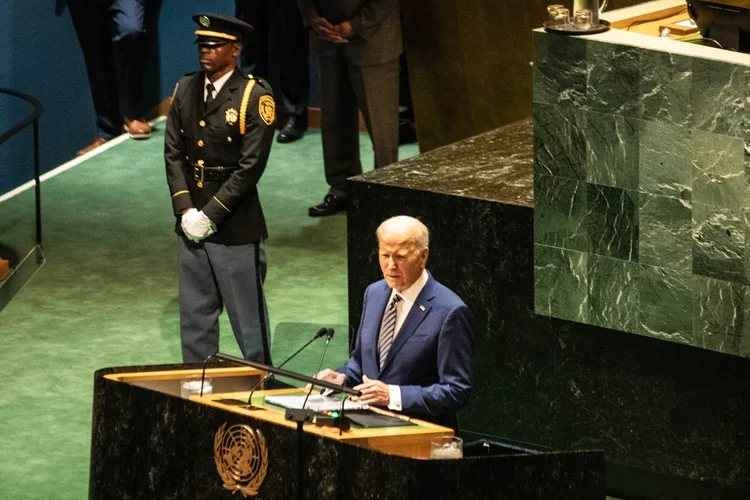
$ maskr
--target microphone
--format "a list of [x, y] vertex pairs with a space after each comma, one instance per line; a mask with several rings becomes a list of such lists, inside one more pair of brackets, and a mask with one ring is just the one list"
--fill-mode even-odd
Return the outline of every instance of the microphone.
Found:
[[[311, 339], [300, 348], [281, 363], [277, 368], [281, 368], [299, 354], [303, 350], [316, 340], [324, 336], [328, 336], [328, 340], [333, 334], [333, 329], [325, 328], [320, 328], [315, 334], [313, 338]], [[269, 372], [265, 377], [261, 377], [251, 390], [248, 400], [248, 404], [252, 404], [251, 399], [253, 394], [262, 383], [275, 375]], [[329, 337], [329, 332], [331, 332]]]
[[[329, 328], [326, 334], [327, 339], [322, 353], [319, 362], [318, 366], [313, 377], [318, 373], [319, 373], [330, 341], [334, 334], [334, 329]], [[313, 390], [316, 384], [311, 384], [310, 388], [306, 396], [301, 409], [304, 411], [307, 401]]]

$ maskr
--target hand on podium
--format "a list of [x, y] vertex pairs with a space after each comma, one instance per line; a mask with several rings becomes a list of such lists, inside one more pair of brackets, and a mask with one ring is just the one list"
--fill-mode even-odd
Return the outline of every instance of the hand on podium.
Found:
[[363, 383], [354, 387], [354, 389], [362, 392], [362, 395], [358, 397], [354, 396], [350, 399], [354, 402], [358, 402], [364, 405], [373, 405], [388, 406], [390, 402], [390, 389], [388, 385], [378, 380], [370, 380], [367, 376], [363, 376]]

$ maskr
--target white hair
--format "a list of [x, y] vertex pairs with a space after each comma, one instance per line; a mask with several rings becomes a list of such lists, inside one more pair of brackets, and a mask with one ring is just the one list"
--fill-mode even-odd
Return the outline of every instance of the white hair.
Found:
[[429, 248], [429, 230], [422, 222], [415, 218], [410, 216], [400, 215], [388, 219], [381, 223], [377, 229], [376, 234], [379, 241], [385, 232], [406, 234], [406, 241], [412, 240], [416, 247], [420, 250]]

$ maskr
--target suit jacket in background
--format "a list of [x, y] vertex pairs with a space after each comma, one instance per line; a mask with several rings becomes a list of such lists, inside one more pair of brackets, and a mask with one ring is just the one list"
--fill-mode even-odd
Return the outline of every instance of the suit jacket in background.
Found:
[[349, 62], [357, 66], [379, 65], [397, 58], [402, 52], [402, 42], [400, 8], [400, 0], [298, 0], [302, 17], [308, 28], [315, 13], [325, 18], [334, 25], [346, 21], [350, 21], [355, 35], [345, 44], [337, 44], [319, 40], [311, 31], [311, 44], [317, 53], [322, 56], [331, 55], [340, 50]]
[[387, 384], [400, 386], [402, 401], [402, 413], [450, 427], [456, 427], [455, 412], [467, 405], [471, 394], [474, 351], [473, 337], [470, 325], [470, 314], [468, 308], [458, 296], [429, 275], [429, 279], [421, 291], [394, 340], [382, 370], [380, 370], [377, 349], [379, 332], [383, 315], [392, 290], [383, 279], [371, 285], [365, 291], [362, 317], [353, 353], [341, 372], [346, 373], [346, 384], [353, 387], [361, 383], [363, 374], [374, 380], [379, 380]]
[[[169, 112], [165, 133], [165, 159], [168, 183], [177, 222], [175, 231], [181, 235], [180, 218], [183, 210], [193, 207], [204, 212], [217, 226], [217, 232], [205, 240], [210, 242], [231, 245], [254, 243], [267, 238], [267, 229], [256, 186], [265, 169], [273, 138], [275, 112], [271, 90], [267, 83], [259, 79], [249, 79], [236, 70], [206, 109], [204, 102], [204, 72], [186, 75], [179, 81]], [[194, 165], [202, 161], [206, 167], [240, 167], [228, 179], [221, 181], [205, 181], [200, 188], [195, 178]], [[254, 82], [246, 110], [246, 130], [243, 136], [240, 132], [240, 114], [244, 90]]]

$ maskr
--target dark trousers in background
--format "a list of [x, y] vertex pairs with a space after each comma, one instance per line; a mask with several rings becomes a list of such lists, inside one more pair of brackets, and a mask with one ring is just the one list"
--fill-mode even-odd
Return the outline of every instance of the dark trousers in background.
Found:
[[321, 126], [326, 180], [330, 187], [329, 194], [342, 198], [346, 197], [346, 178], [362, 173], [359, 146], [358, 111], [362, 112], [372, 142], [376, 169], [398, 161], [399, 131], [399, 58], [378, 65], [355, 66], [346, 59], [342, 49], [333, 54], [320, 57], [321, 84]]
[[146, 20], [148, 0], [68, 0], [67, 4], [84, 57], [96, 115], [98, 136], [108, 139], [122, 132], [123, 118], [136, 119], [143, 115], [143, 78], [147, 52]]
[[291, 114], [307, 123], [307, 110], [309, 98], [309, 39], [300, 14], [296, 0], [235, 0], [236, 10], [236, 17], [252, 25], [254, 29], [250, 43], [245, 43], [240, 58], [240, 67], [242, 71], [267, 80], [272, 84], [281, 117], [280, 124]]

